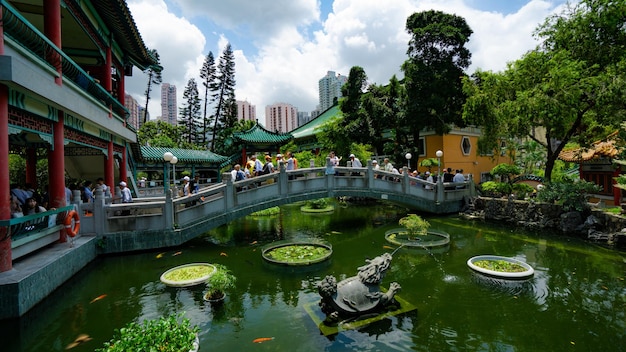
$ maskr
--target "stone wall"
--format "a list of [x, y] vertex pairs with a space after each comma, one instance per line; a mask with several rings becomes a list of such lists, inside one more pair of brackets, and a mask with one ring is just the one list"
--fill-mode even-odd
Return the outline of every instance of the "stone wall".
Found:
[[461, 215], [474, 218], [480, 218], [490, 221], [502, 221], [533, 230], [544, 230], [568, 236], [580, 238], [621, 248], [626, 248], [626, 215], [616, 215], [604, 212], [600, 209], [593, 209], [586, 212], [563, 212], [562, 207], [558, 205], [530, 201], [501, 198], [476, 197], [471, 200], [469, 209]]

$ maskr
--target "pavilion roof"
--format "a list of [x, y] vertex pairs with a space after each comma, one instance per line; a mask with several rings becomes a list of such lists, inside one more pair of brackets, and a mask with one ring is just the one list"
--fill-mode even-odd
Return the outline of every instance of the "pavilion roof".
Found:
[[602, 158], [611, 159], [616, 159], [620, 153], [620, 148], [617, 144], [615, 138], [618, 132], [615, 132], [608, 136], [606, 140], [598, 141], [594, 142], [592, 146], [588, 148], [570, 148], [562, 150], [559, 155], [559, 159], [568, 162], [574, 162], [578, 163]]
[[177, 148], [152, 147], [150, 146], [141, 146], [141, 156], [143, 160], [147, 162], [160, 163], [164, 162], [163, 156], [165, 152], [170, 152], [178, 158], [178, 162], [196, 164], [210, 164], [221, 165], [229, 162], [228, 157], [219, 155], [207, 150], [197, 150]]
[[341, 112], [338, 105], [336, 104], [315, 118], [311, 120], [305, 124], [291, 131], [292, 134], [296, 140], [314, 136], [318, 132], [318, 128], [333, 118], [342, 116]]
[[272, 146], [285, 144], [293, 139], [293, 135], [290, 133], [277, 133], [269, 131], [259, 124], [257, 122], [253, 127], [246, 131], [233, 133], [233, 138], [235, 143], [260, 146]]

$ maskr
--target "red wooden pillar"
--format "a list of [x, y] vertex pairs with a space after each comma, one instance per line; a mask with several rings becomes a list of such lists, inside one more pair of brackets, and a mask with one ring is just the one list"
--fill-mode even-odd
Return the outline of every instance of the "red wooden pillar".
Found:
[[104, 66], [102, 69], [103, 74], [102, 75], [103, 80], [102, 81], [103, 88], [110, 93], [112, 92], [112, 77], [111, 73], [112, 63], [112, 57], [110, 43], [108, 43], [105, 53], [105, 61]]
[[[61, 7], [60, 0], [47, 0], [43, 1], [44, 15], [44, 33], [49, 40], [59, 48], [61, 48]], [[54, 52], [49, 53], [49, 59], [51, 63], [56, 69], [58, 74], [55, 78], [55, 84], [62, 85], [62, 75], [61, 56]]]
[[241, 166], [245, 168], [246, 167], [247, 159], [247, 154], [245, 146], [242, 149], [242, 159]]
[[120, 181], [128, 182], [127, 181], [128, 177], [127, 172], [127, 149], [125, 145], [123, 148], [122, 161], [120, 167]]
[[123, 105], [125, 106], [125, 78], [124, 69], [123, 67], [120, 71], [118, 68], [118, 78], [119, 80], [117, 88], [118, 101]]
[[105, 159], [105, 163], [104, 167], [105, 173], [105, 183], [110, 189], [112, 195], [116, 194], [115, 193], [115, 181], [114, 168], [113, 145], [113, 141], [108, 141], [107, 156]]
[[[66, 205], [65, 184], [65, 166], [64, 143], [64, 115], [62, 111], [58, 111], [58, 122], [53, 122], [53, 145], [48, 154], [49, 190], [49, 208], [59, 208]], [[60, 231], [60, 242], [66, 242], [67, 239], [65, 231]]]
[[617, 184], [616, 177], [620, 176], [621, 170], [621, 166], [619, 166], [614, 170], [612, 180], [613, 188], [612, 186], [613, 191], [614, 205], [618, 207], [621, 203], [621, 194], [622, 190], [619, 188], [614, 186]]
[[25, 182], [31, 184], [35, 190], [38, 187], [36, 175], [37, 157], [35, 148], [29, 147], [26, 151], [26, 178]]
[[[10, 207], [10, 202], [9, 157], [9, 145], [8, 138], [0, 138], [0, 219], [7, 220], [11, 218]], [[8, 136], [8, 87], [4, 85], [0, 84], [0, 136]], [[6, 240], [0, 241], [0, 272], [10, 271], [12, 267], [11, 238], [7, 238]], [[7, 229], [0, 228], [0, 236], [5, 237]], [[3, 42], [0, 42], [0, 55], [3, 54]], [[0, 26], [0, 38], [3, 38], [2, 26]], [[0, 6], [0, 21], [2, 18], [2, 10]]]

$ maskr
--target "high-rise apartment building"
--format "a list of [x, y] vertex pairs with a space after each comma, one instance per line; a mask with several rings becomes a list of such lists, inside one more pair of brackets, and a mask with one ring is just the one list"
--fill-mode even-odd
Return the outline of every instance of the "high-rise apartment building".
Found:
[[318, 84], [319, 88], [319, 108], [320, 112], [322, 112], [333, 106], [334, 100], [342, 97], [341, 88], [347, 81], [347, 76], [343, 76], [332, 71], [328, 71], [326, 76], [319, 80]]
[[256, 106], [251, 104], [247, 101], [242, 101], [238, 100], [236, 102], [237, 104], [237, 108], [238, 120], [241, 121], [243, 120], [256, 121]]
[[161, 120], [173, 125], [177, 125], [177, 107], [176, 86], [168, 83], [162, 83], [161, 86]]
[[125, 94], [125, 107], [129, 110], [128, 124], [132, 126], [137, 130], [140, 128], [143, 123], [142, 119], [140, 119], [140, 114], [139, 109], [139, 105], [136, 99], [134, 99], [130, 94]]
[[275, 104], [266, 106], [265, 117], [266, 120], [265, 125], [266, 129], [273, 132], [281, 132], [283, 133], [288, 132], [298, 127], [298, 110], [290, 104], [284, 103], [275, 103]]

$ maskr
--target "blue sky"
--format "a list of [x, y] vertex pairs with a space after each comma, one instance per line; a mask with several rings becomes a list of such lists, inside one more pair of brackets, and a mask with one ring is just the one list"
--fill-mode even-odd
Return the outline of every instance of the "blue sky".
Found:
[[[317, 0], [128, 0], [128, 6], [147, 46], [158, 50], [164, 70], [163, 81], [177, 86], [180, 107], [184, 88], [190, 78], [197, 78], [205, 57], [210, 50], [217, 60], [227, 42], [231, 44], [235, 52], [236, 72], [236, 96], [238, 100], [246, 100], [256, 106], [257, 118], [264, 124], [265, 106], [279, 102], [290, 103], [301, 111], [313, 111], [318, 103], [318, 80], [331, 70], [346, 76], [353, 65], [363, 67], [371, 83], [386, 84], [392, 76], [403, 77], [399, 67], [405, 59], [409, 36], [404, 29], [406, 18], [413, 13], [433, 9], [455, 14], [464, 17], [474, 32], [467, 46], [472, 53], [472, 64], [467, 73], [480, 69], [498, 71], [503, 70], [508, 62], [515, 60], [538, 44], [532, 35], [538, 24], [564, 4], [564, 0]], [[146, 76], [137, 71], [127, 83], [127, 91], [142, 103], [146, 100], [143, 96], [147, 81]], [[151, 96], [149, 111], [153, 119], [160, 115], [160, 87]]]

